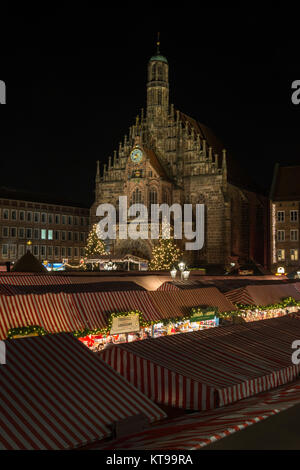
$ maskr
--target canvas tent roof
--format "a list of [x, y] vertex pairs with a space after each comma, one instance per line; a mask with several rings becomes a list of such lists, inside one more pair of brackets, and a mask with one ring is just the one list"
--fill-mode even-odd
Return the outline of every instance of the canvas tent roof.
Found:
[[165, 417], [165, 413], [91, 352], [75, 338], [67, 334], [62, 334], [5, 341], [7, 364], [1, 366], [0, 409], [0, 450], [65, 450], [87, 445], [111, 435], [113, 423], [131, 416], [143, 414], [150, 423]]
[[296, 378], [300, 371], [300, 365], [293, 365], [291, 361], [291, 345], [295, 338], [300, 337], [300, 319], [285, 316], [280, 318], [237, 325], [151, 339], [116, 346], [112, 349], [103, 351], [100, 356], [118, 372], [153, 400], [164, 405], [187, 409], [210, 409], [228, 404], [288, 382]]
[[156, 426], [139, 434], [133, 434], [95, 448], [103, 449], [144, 450], [195, 450], [200, 449], [227, 436], [237, 432], [277, 414], [300, 403], [300, 380], [291, 384], [285, 385], [277, 389], [257, 395], [220, 409], [193, 414], [188, 417], [183, 417], [175, 419], [167, 423]]
[[255, 285], [239, 288], [225, 293], [225, 295], [231, 302], [248, 304], [251, 305], [269, 305], [280, 302], [284, 298], [291, 297], [296, 300], [300, 300], [300, 291], [296, 288], [294, 284], [276, 284], [278, 285], [273, 285], [255, 286]]

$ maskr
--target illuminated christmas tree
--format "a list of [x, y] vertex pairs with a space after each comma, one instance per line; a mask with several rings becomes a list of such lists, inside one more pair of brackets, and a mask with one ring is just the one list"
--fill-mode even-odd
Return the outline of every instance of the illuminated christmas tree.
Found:
[[152, 251], [152, 257], [149, 266], [149, 270], [169, 270], [181, 259], [182, 255], [182, 251], [177, 247], [172, 234], [172, 227], [166, 225], [163, 230], [164, 234], [168, 233], [168, 239], [165, 234], [164, 238], [160, 233], [159, 241]]
[[94, 224], [91, 231], [90, 232], [87, 239], [87, 243], [85, 249], [85, 255], [86, 257], [90, 257], [100, 255], [107, 255], [108, 253], [105, 249], [105, 245], [104, 241], [99, 238], [98, 230], [97, 228], [97, 224]]

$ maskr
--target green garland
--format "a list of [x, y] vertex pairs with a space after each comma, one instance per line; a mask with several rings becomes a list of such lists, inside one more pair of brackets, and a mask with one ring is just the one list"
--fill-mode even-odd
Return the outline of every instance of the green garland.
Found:
[[255, 309], [264, 310], [270, 310], [284, 308], [291, 306], [300, 306], [300, 301], [296, 301], [293, 297], [282, 298], [282, 302], [273, 304], [265, 305], [253, 305], [249, 304], [235, 303], [236, 306], [241, 310], [251, 310]]
[[11, 339], [18, 335], [23, 336], [27, 336], [32, 334], [36, 334], [39, 336], [43, 336], [47, 334], [48, 334], [44, 329], [44, 328], [40, 326], [34, 325], [35, 326], [30, 326], [22, 327], [12, 328], [8, 331], [7, 336], [8, 339]]

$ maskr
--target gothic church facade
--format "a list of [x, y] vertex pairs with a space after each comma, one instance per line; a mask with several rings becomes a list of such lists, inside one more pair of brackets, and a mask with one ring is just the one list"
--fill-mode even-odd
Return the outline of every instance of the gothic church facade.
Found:
[[96, 209], [100, 203], [111, 203], [117, 206], [119, 195], [127, 195], [129, 204], [141, 202], [148, 206], [153, 203], [183, 204], [188, 203], [205, 203], [205, 241], [202, 249], [185, 254], [187, 263], [197, 266], [218, 265], [227, 266], [234, 261], [246, 262], [250, 259], [266, 266], [267, 214], [267, 200], [251, 187], [223, 146], [210, 129], [182, 112], [169, 103], [169, 65], [166, 57], [158, 53], [149, 59], [148, 66], [147, 95], [146, 113], [143, 109], [119, 146], [101, 172], [98, 161], [96, 175], [95, 202], [91, 208], [91, 221], [96, 222]]

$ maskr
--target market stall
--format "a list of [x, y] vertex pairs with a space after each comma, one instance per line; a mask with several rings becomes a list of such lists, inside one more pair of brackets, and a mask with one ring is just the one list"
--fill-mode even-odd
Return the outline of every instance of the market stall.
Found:
[[125, 380], [110, 367], [84, 347], [70, 334], [58, 334], [5, 341], [7, 362], [1, 369], [0, 405], [0, 425], [1, 429], [0, 450], [69, 450], [93, 443], [112, 435], [114, 424], [130, 417], [143, 415], [149, 424], [165, 417], [165, 413], [155, 404]]
[[293, 284], [285, 284], [283, 285], [245, 286], [225, 293], [227, 299], [234, 303], [241, 313], [245, 321], [248, 322], [272, 318], [279, 317], [299, 310], [300, 304], [300, 293]]
[[151, 340], [120, 344], [112, 348], [104, 349], [100, 356], [104, 360], [131, 383], [153, 400], [164, 405], [193, 410], [206, 410], [226, 405], [295, 380], [300, 374], [300, 364], [293, 364], [291, 360], [291, 345], [295, 339], [300, 336], [300, 321], [286, 316], [265, 321], [248, 323], [224, 328], [212, 328], [202, 332], [197, 331], [187, 334], [172, 335]]

